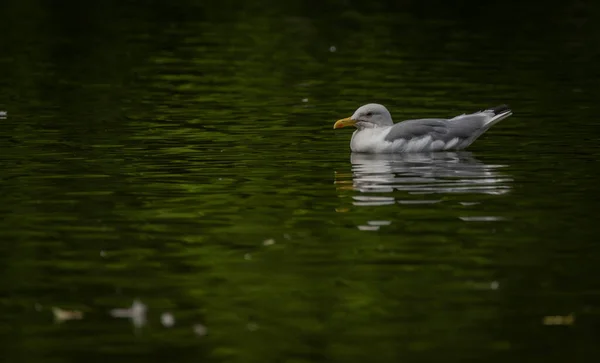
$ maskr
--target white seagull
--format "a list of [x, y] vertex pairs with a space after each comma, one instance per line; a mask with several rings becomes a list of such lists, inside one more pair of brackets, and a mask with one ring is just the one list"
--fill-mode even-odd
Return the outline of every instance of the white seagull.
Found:
[[390, 113], [383, 105], [373, 103], [360, 106], [351, 117], [338, 120], [334, 125], [334, 129], [350, 126], [356, 127], [349, 146], [353, 152], [372, 153], [397, 153], [420, 152], [454, 151], [464, 149], [470, 145], [491, 127], [500, 121], [512, 115], [511, 109], [506, 105], [502, 105], [470, 114], [463, 114], [450, 119], [443, 119], [435, 118], [408, 120], [394, 124]]

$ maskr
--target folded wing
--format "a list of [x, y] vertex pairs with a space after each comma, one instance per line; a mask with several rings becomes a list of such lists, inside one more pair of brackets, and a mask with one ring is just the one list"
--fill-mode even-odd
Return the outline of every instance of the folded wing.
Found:
[[384, 141], [393, 142], [396, 148], [406, 151], [430, 151], [453, 150], [465, 148], [490, 127], [492, 123], [491, 121], [496, 118], [492, 112], [480, 112], [478, 113], [458, 116], [451, 119], [420, 119], [403, 121], [394, 125], [386, 136]]

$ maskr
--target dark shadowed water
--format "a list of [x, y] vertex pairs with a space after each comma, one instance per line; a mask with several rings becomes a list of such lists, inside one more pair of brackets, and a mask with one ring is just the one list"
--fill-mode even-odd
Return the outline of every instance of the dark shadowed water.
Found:
[[[0, 163], [0, 354], [3, 362], [513, 362], [596, 362], [600, 329], [600, 226], [599, 222], [600, 6], [591, 1], [566, 1], [557, 5], [469, 2], [445, 3], [328, 1], [322, 2], [227, 1], [131, 2], [51, 2], [4, 0], [0, 7]], [[348, 148], [352, 130], [332, 130], [333, 123], [367, 102], [385, 103], [395, 118], [448, 117], [507, 102], [515, 112], [463, 152], [385, 156], [352, 154]]]

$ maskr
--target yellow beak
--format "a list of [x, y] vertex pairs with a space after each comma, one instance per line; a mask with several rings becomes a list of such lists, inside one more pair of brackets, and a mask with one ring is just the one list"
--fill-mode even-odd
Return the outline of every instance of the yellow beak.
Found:
[[332, 127], [335, 129], [341, 128], [349, 126], [354, 126], [356, 123], [357, 122], [349, 117], [346, 118], [342, 119], [341, 119], [335, 122], [334, 126]]

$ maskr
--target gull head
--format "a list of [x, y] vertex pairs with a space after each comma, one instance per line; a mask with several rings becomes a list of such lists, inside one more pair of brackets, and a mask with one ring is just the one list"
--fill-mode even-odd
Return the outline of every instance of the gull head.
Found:
[[358, 129], [384, 127], [393, 125], [391, 114], [386, 108], [386, 107], [380, 104], [371, 103], [362, 106], [357, 109], [352, 116], [338, 120], [334, 125], [334, 129], [350, 126], [356, 126]]

